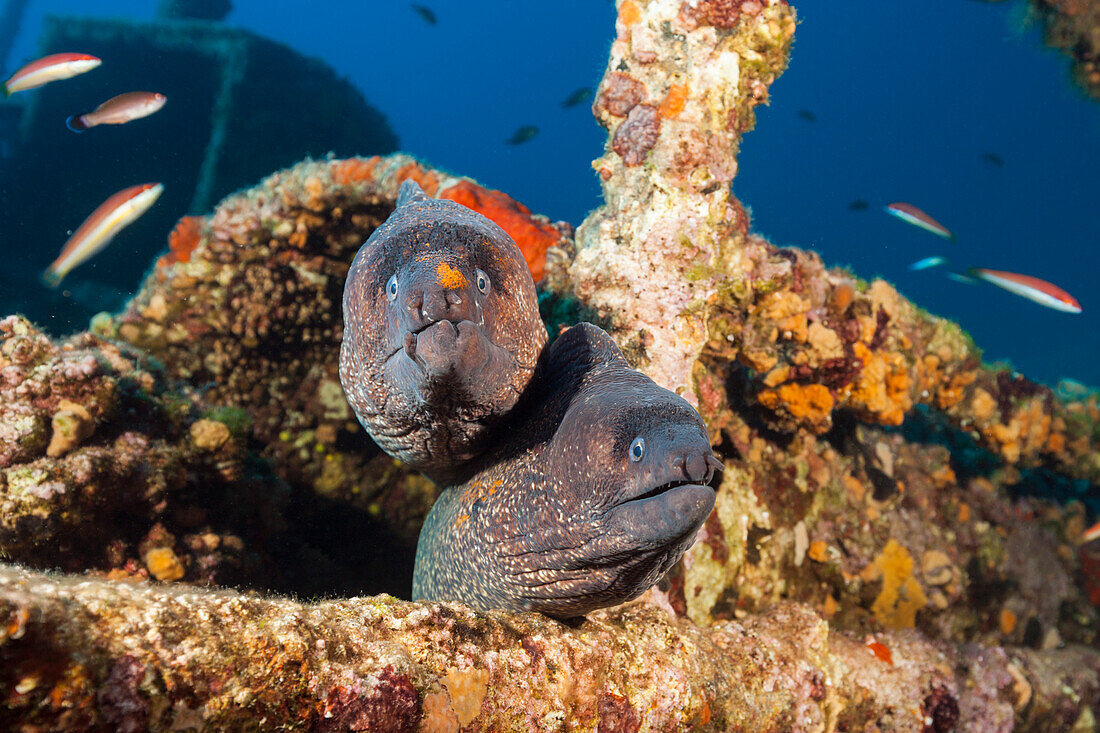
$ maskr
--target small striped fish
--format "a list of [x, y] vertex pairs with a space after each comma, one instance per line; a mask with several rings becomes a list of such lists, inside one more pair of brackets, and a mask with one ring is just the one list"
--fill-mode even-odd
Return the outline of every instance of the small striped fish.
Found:
[[163, 191], [163, 184], [157, 183], [136, 185], [115, 193], [96, 209], [80, 226], [67, 241], [58, 257], [40, 277], [43, 284], [51, 288], [55, 288], [71, 270], [100, 251], [124, 228], [141, 216], [156, 200]]
[[67, 128], [75, 132], [81, 132], [91, 127], [103, 124], [122, 124], [154, 114], [167, 102], [166, 96], [160, 93], [146, 92], [128, 92], [116, 96], [102, 103], [93, 111], [85, 114], [70, 116], [66, 121]]
[[954, 240], [954, 235], [945, 227], [922, 210], [910, 204], [902, 202], [895, 202], [886, 206], [885, 210], [892, 215], [908, 223], [912, 224], [944, 238]]
[[46, 56], [21, 67], [3, 85], [4, 96], [7, 97], [16, 92], [36, 88], [53, 81], [69, 78], [90, 71], [101, 64], [101, 60], [94, 56], [78, 53], [60, 53]]
[[1060, 311], [1072, 313], [1082, 313], [1082, 308], [1077, 300], [1063, 289], [1046, 281], [1026, 275], [982, 268], [970, 268], [967, 272], [972, 277], [980, 279], [1044, 306]]

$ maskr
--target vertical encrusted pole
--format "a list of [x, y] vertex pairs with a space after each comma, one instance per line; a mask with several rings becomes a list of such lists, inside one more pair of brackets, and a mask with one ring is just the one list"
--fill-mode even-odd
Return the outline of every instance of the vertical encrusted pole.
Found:
[[767, 99], [767, 87], [785, 67], [795, 23], [794, 12], [784, 0], [698, 0], [621, 0], [609, 63], [592, 109], [598, 121], [610, 131], [604, 155], [593, 163], [603, 184], [605, 202], [577, 231], [577, 256], [569, 272], [578, 298], [610, 321], [613, 334], [633, 363], [659, 383], [696, 402], [690, 371], [707, 338], [703, 304], [723, 288], [736, 287], [742, 268], [740, 246], [747, 224], [743, 210], [731, 195], [729, 185], [737, 170], [736, 156], [741, 133], [753, 125], [753, 106]]

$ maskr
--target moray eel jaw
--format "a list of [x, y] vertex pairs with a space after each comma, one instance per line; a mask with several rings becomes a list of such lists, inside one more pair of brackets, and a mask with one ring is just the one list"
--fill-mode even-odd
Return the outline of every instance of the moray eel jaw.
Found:
[[490, 414], [506, 412], [515, 403], [526, 379], [534, 368], [518, 364], [514, 353], [494, 343], [479, 325], [467, 320], [458, 321], [440, 320], [413, 331], [406, 331], [392, 347], [383, 371], [383, 377], [392, 388], [409, 399], [409, 407], [437, 430], [446, 430], [446, 423], [460, 424], [484, 419]]
[[692, 435], [694, 426], [680, 426], [672, 443], [681, 445], [662, 446], [668, 457], [643, 468], [618, 492], [601, 518], [602, 529], [611, 540], [605, 550], [615, 554], [626, 552], [637, 554], [662, 554], [679, 548], [676, 558], [689, 546], [699, 528], [713, 509], [716, 491], [711, 486], [716, 469], [721, 469], [721, 464], [713, 455], [704, 437]]
[[705, 425], [697, 412], [680, 397], [612, 359], [607, 369], [591, 368], [581, 389], [575, 394], [542, 458], [546, 490], [526, 493], [522, 502], [525, 521], [509, 533], [503, 569], [513, 582], [514, 596], [529, 608], [557, 616], [580, 615], [594, 609], [629, 601], [644, 592], [675, 564], [694, 541], [698, 530], [713, 509], [716, 494], [711, 484], [722, 464], [714, 457]]
[[[562, 618], [580, 616], [596, 609], [629, 601], [642, 594], [668, 572], [694, 542], [698, 530], [713, 508], [716, 492], [707, 484], [671, 482], [620, 504], [582, 524], [586, 528], [566, 538], [535, 534], [519, 540], [522, 549], [503, 563], [511, 588], [509, 592], [523, 608]], [[578, 535], [588, 539], [576, 546]]]
[[469, 376], [476, 375], [481, 381], [494, 378], [497, 372], [506, 372], [514, 368], [515, 360], [511, 354], [493, 343], [480, 326], [468, 320], [457, 321], [441, 320], [425, 326], [416, 331], [406, 331], [399, 350], [423, 372], [421, 391], [426, 391], [425, 398], [430, 394], [433, 381], [444, 382], [448, 380], [469, 381]]
[[457, 468], [479, 453], [499, 416], [515, 404], [533, 368], [523, 368], [511, 352], [493, 343], [480, 327], [469, 321], [451, 322], [443, 319], [414, 332], [406, 332], [384, 362], [380, 377], [399, 398], [391, 400], [382, 412], [372, 435], [386, 451], [421, 469], [437, 482], [453, 481]]
[[607, 522], [609, 529], [619, 532], [625, 543], [633, 544], [633, 551], [660, 550], [685, 538], [693, 538], [695, 533], [713, 509], [716, 494], [708, 484], [678, 483], [664, 485], [641, 497], [617, 505], [609, 512]]
[[[723, 465], [714, 457], [702, 421], [694, 411], [650, 387], [653, 403], [638, 405], [639, 396], [629, 391], [597, 402], [585, 402], [562, 422], [573, 439], [551, 461], [550, 475], [571, 474], [585, 479], [524, 500], [533, 521], [520, 527], [501, 545], [502, 569], [512, 583], [512, 594], [527, 608], [560, 617], [582, 615], [594, 609], [628, 601], [641, 594], [661, 578], [694, 542], [698, 530], [712, 511], [715, 501], [714, 476]], [[631, 460], [628, 451], [634, 436], [645, 439], [646, 449], [638, 460]], [[611, 440], [617, 429], [625, 429], [626, 440]], [[615, 416], [610, 422], [601, 416]]]

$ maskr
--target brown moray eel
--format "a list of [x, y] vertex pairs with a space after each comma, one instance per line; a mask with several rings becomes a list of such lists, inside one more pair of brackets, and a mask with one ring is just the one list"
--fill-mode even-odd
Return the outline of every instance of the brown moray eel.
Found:
[[539, 315], [533, 279], [516, 243], [497, 224], [457, 203], [427, 197], [414, 181], [402, 183], [394, 213], [372, 233], [351, 264], [344, 290], [344, 334], [340, 357], [340, 376], [345, 393], [361, 424], [384, 451], [444, 484], [459, 477], [472, 458], [484, 450], [498, 421], [511, 410], [531, 379], [547, 337]]
[[540, 375], [496, 446], [475, 462], [479, 470], [467, 481], [448, 487], [433, 506], [420, 535], [413, 581], [413, 599], [460, 601], [476, 609], [536, 610], [556, 617], [572, 617], [632, 599], [653, 585], [686, 552], [714, 505], [715, 493], [709, 484], [721, 464], [714, 458], [702, 418], [685, 400], [630, 368], [615, 343], [601, 329], [586, 323], [570, 328], [545, 351]]

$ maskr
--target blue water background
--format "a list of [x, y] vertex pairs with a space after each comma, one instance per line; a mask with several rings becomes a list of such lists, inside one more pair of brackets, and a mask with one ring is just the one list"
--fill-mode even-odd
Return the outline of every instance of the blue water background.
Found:
[[[754, 228], [778, 244], [815, 249], [831, 264], [848, 264], [860, 277], [884, 276], [926, 309], [960, 322], [992, 360], [1004, 359], [1032, 378], [1051, 383], [1064, 376], [1100, 386], [1100, 107], [1070, 83], [1068, 59], [1042, 46], [1038, 26], [1026, 26], [1023, 1], [995, 4], [958, 0], [930, 3], [811, 0], [797, 4], [800, 21], [789, 69], [773, 86], [771, 107], [758, 109], [758, 128], [744, 138], [734, 193], [752, 209]], [[508, 192], [540, 213], [577, 224], [599, 203], [599, 188], [589, 162], [601, 153], [605, 137], [583, 104], [566, 110], [559, 105], [574, 89], [598, 83], [613, 33], [614, 7], [606, 0], [552, 4], [473, 0], [431, 3], [439, 24], [430, 26], [404, 2], [237, 2], [227, 21], [322, 58], [361, 89], [370, 103], [385, 113], [405, 149], [430, 163]], [[909, 273], [907, 263], [931, 254], [946, 254], [960, 267], [973, 265], [1026, 273], [1057, 283], [1076, 296], [1085, 308], [1081, 316], [1055, 312], [986, 285], [958, 285], [937, 272]], [[42, 0], [30, 3], [21, 34], [5, 67], [9, 71], [34, 56], [42, 17], [46, 13], [152, 18], [154, 3], [125, 0], [96, 3]], [[897, 199], [918, 205], [957, 233], [954, 245], [883, 214], [881, 206]], [[42, 222], [41, 241], [52, 251], [86, 212], [59, 213], [58, 221]], [[104, 269], [128, 251], [124, 234], [93, 262]], [[516, 147], [505, 143], [515, 129], [529, 123], [541, 128], [535, 139]], [[853, 199], [866, 199], [868, 211], [849, 211]], [[1003, 158], [1003, 168], [982, 159], [987, 152]], [[96, 177], [95, 170], [58, 173]]]

